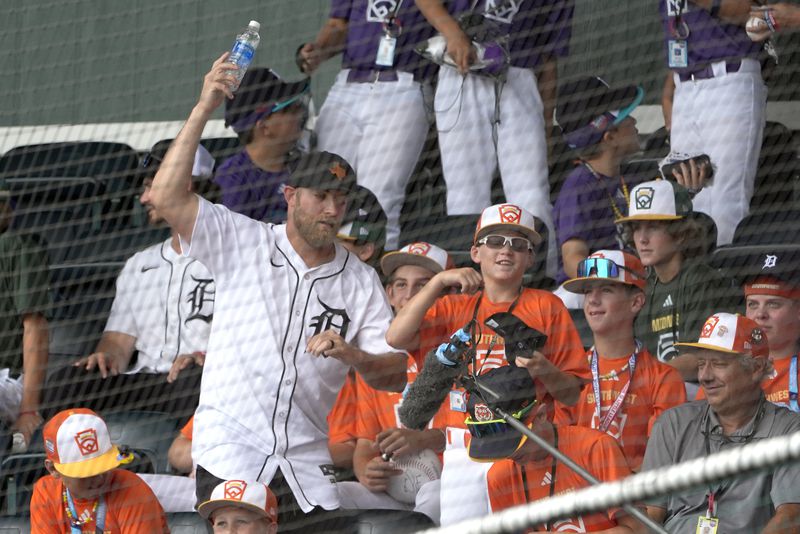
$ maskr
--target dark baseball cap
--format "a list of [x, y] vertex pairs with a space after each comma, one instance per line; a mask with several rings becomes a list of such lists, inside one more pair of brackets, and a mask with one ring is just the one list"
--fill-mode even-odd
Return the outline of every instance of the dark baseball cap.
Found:
[[286, 82], [272, 70], [265, 68], [251, 68], [245, 74], [232, 100], [225, 100], [225, 126], [230, 127], [237, 133], [247, 131], [253, 127], [258, 121], [298, 100], [310, 91], [310, 82], [308, 78], [295, 82]]
[[772, 278], [791, 285], [800, 285], [800, 245], [793, 244], [781, 245], [767, 245], [721, 247], [715, 250], [710, 260], [711, 266], [721, 269], [727, 274], [733, 277], [742, 285], [749, 283], [758, 278]]
[[[526, 369], [520, 367], [507, 365], [492, 370], [475, 378], [479, 388], [485, 391], [483, 397], [470, 393], [467, 405], [468, 416], [467, 427], [471, 434], [468, 452], [470, 458], [479, 461], [492, 461], [510, 457], [527, 439], [492, 411], [485, 402], [484, 398], [491, 399], [495, 406], [523, 421], [536, 403], [536, 389], [532, 378]], [[491, 392], [495, 393], [500, 397], [495, 399]]]
[[626, 86], [613, 89], [600, 77], [585, 77], [565, 84], [559, 89], [556, 119], [568, 145], [574, 149], [586, 148], [599, 142], [606, 131], [622, 122], [641, 102], [645, 93], [641, 86]]
[[356, 190], [356, 176], [354, 171], [347, 161], [339, 155], [323, 151], [313, 151], [301, 155], [294, 161], [287, 185], [293, 187], [300, 187], [321, 190], [336, 190], [343, 191], [350, 195]]
[[348, 208], [337, 236], [340, 239], [350, 241], [357, 245], [368, 243], [373, 243], [380, 247], [385, 246], [387, 217], [377, 198], [369, 189], [360, 185], [356, 185], [348, 203]]

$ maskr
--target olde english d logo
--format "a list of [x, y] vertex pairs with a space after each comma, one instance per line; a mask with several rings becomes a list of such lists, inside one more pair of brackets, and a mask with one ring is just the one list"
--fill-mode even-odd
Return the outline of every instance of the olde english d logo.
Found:
[[319, 315], [312, 317], [309, 327], [313, 329], [312, 336], [328, 330], [335, 330], [342, 338], [346, 338], [347, 331], [350, 323], [350, 319], [345, 309], [336, 309], [326, 304], [317, 296], [318, 303], [322, 306], [323, 310]]

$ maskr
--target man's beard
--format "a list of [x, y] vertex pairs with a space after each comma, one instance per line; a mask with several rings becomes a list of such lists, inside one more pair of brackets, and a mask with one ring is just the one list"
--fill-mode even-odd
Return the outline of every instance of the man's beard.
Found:
[[[330, 220], [322, 219], [316, 220], [306, 215], [301, 209], [296, 209], [293, 214], [294, 223], [300, 236], [313, 248], [321, 248], [332, 244], [334, 240], [338, 226], [335, 220]], [[331, 225], [329, 229], [318, 224], [316, 224], [322, 222], [330, 222]]]

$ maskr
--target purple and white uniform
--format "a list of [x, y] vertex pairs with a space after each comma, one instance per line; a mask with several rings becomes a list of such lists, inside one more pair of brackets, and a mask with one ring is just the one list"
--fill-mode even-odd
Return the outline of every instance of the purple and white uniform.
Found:
[[[418, 159], [428, 131], [429, 124], [423, 103], [421, 82], [432, 75], [430, 64], [413, 51], [414, 47], [435, 33], [416, 7], [414, 0], [331, 0], [330, 18], [347, 20], [348, 33], [340, 72], [321, 109], [316, 128], [319, 149], [339, 154], [356, 170], [359, 184], [368, 188], [376, 195], [387, 216], [387, 249], [397, 248], [399, 237], [399, 218], [408, 180]], [[395, 39], [393, 54], [378, 54], [387, 32]], [[393, 23], [387, 23], [394, 14]]]
[[[494, 79], [475, 74], [464, 77], [453, 67], [441, 67], [435, 99], [435, 108], [444, 178], [447, 186], [447, 210], [450, 215], [479, 213], [491, 203], [491, 182], [494, 171], [499, 167], [507, 201], [519, 205], [544, 221], [550, 229], [548, 260], [548, 273], [555, 274], [557, 259], [549, 196], [546, 138], [542, 103], [534, 69], [549, 58], [567, 56], [574, 8], [573, 0], [484, 0], [477, 3], [476, 11], [483, 13], [509, 36], [510, 65], [505, 83], [497, 88]], [[448, 8], [455, 18], [472, 8], [473, 0], [455, 0], [448, 3]]]
[[757, 57], [761, 46], [748, 38], [743, 27], [723, 22], [718, 17], [686, 0], [660, 0], [660, 9], [665, 35], [665, 51], [675, 84], [671, 126], [671, 148], [675, 152], [708, 154], [716, 168], [713, 185], [704, 189], [693, 199], [694, 209], [709, 214], [717, 224], [718, 245], [731, 243], [737, 223], [747, 214], [752, 194], [765, 121], [766, 91]]

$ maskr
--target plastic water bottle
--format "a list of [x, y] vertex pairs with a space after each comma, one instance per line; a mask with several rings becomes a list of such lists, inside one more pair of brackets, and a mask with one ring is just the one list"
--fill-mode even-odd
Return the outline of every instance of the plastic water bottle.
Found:
[[252, 19], [246, 28], [237, 37], [232, 49], [228, 62], [236, 65], [240, 68], [233, 73], [237, 80], [237, 88], [253, 59], [256, 49], [260, 42], [260, 37], [259, 33], [260, 27], [260, 23]]

